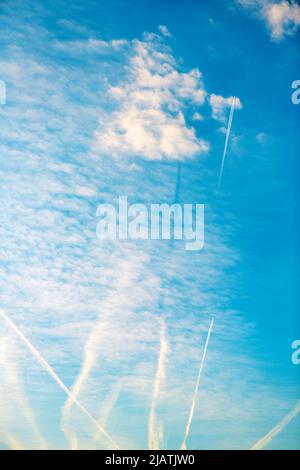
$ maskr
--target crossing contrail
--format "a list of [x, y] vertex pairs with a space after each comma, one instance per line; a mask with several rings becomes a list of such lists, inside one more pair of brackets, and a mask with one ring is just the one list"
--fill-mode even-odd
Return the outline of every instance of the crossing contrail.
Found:
[[214, 319], [212, 318], [207, 336], [207, 337], [202, 357], [198, 374], [197, 380], [193, 397], [189, 415], [186, 426], [185, 433], [183, 441], [181, 445], [181, 450], [185, 450], [187, 448], [186, 446], [186, 442], [188, 438], [194, 414], [195, 407], [199, 388], [201, 376], [204, 364], [208, 346], [211, 333], [214, 321]]
[[166, 333], [166, 325], [164, 321], [162, 321], [161, 326], [160, 345], [160, 349], [155, 378], [152, 395], [152, 398], [149, 416], [148, 425], [148, 446], [150, 450], [158, 450], [160, 446], [160, 442], [162, 438], [162, 431], [158, 427], [156, 421], [156, 407], [159, 394], [161, 388], [162, 382], [165, 376], [166, 362], [168, 350], [168, 345]]
[[[123, 378], [120, 378], [109, 395], [101, 407], [100, 414], [98, 421], [104, 428], [106, 427], [109, 417], [119, 397], [123, 384]], [[92, 440], [89, 449], [93, 449], [95, 445], [101, 436], [101, 434], [97, 429]]]
[[[71, 394], [69, 395], [63, 408], [62, 419], [62, 428], [69, 440], [70, 448], [74, 450], [77, 449], [77, 439], [76, 434], [69, 429], [69, 425], [71, 410], [72, 407], [80, 393], [82, 386], [89, 376], [95, 362], [97, 356], [98, 346], [103, 333], [103, 322], [98, 322], [90, 334], [85, 347], [83, 364], [81, 368], [78, 376], [71, 390]], [[96, 429], [100, 431], [99, 424]], [[103, 428], [101, 425], [101, 435]]]
[[231, 129], [233, 117], [235, 106], [236, 97], [233, 97], [228, 122], [226, 134], [225, 142], [222, 159], [221, 166], [218, 183], [217, 189], [217, 193], [219, 192], [221, 185], [226, 157], [228, 145]]
[[139, 269], [136, 268], [136, 256], [134, 252], [131, 256], [125, 259], [120, 258], [114, 269], [115, 277], [113, 287], [109, 292], [107, 297], [103, 300], [100, 306], [101, 313], [93, 326], [84, 346], [83, 359], [79, 372], [71, 389], [71, 394], [68, 398], [63, 408], [62, 419], [62, 428], [68, 438], [71, 448], [77, 448], [77, 439], [75, 433], [70, 431], [69, 424], [71, 410], [74, 403], [74, 398], [76, 399], [80, 396], [83, 387], [91, 375], [101, 351], [101, 340], [106, 337], [109, 326], [108, 315], [117, 315], [122, 308], [131, 308], [132, 296], [132, 291], [143, 268], [147, 258], [139, 256], [138, 261], [139, 265]]
[[38, 351], [24, 335], [2, 310], [0, 310], [0, 314], [1, 316], [15, 333], [23, 342], [27, 347], [39, 363], [49, 374], [58, 385], [66, 394], [77, 406], [90, 420], [94, 425], [113, 445], [115, 449], [119, 450], [119, 447], [116, 443], [97, 421], [77, 399], [72, 393], [68, 387], [63, 383], [54, 370], [47, 362], [43, 357]]
[[300, 411], [300, 400], [298, 400], [296, 404], [290, 412], [267, 434], [253, 445], [250, 450], [261, 450], [278, 435], [296, 416]]

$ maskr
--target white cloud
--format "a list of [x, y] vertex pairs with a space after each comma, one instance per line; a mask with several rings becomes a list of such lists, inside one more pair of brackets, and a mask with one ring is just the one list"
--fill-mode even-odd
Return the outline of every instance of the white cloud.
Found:
[[201, 74], [198, 69], [194, 69], [187, 73], [179, 72], [174, 58], [168, 49], [153, 35], [148, 35], [144, 41], [133, 41], [133, 54], [129, 62], [129, 71], [127, 80], [123, 84], [109, 88], [110, 94], [118, 105], [118, 109], [103, 118], [100, 123], [100, 127], [96, 133], [95, 150], [107, 153], [117, 157], [130, 156], [136, 156], [151, 160], [183, 160], [208, 151], [209, 145], [204, 139], [198, 138], [194, 128], [186, 126], [185, 109], [188, 103], [192, 106], [201, 106], [205, 101], [206, 93], [201, 78]]
[[[118, 107], [102, 120], [107, 136], [109, 125], [114, 130], [120, 117], [126, 120], [122, 124], [129, 131], [129, 119], [136, 125], [145, 124], [146, 138], [158, 142], [159, 158], [167, 158], [178, 145], [180, 158], [185, 158], [185, 152], [199, 150], [200, 140], [193, 129], [186, 127], [185, 103], [197, 109], [204, 101], [206, 95], [198, 69], [187, 73], [180, 72], [172, 55], [148, 37], [148, 42], [134, 41], [127, 81], [117, 88], [111, 77], [120, 74], [120, 62], [113, 63], [113, 73], [93, 60], [87, 74], [85, 53], [79, 56], [79, 66], [63, 67], [49, 57], [37, 54], [32, 43], [8, 51], [0, 59], [0, 72], [7, 75], [12, 100], [3, 110], [0, 147], [3, 162], [0, 195], [2, 211], [0, 252], [3, 263], [0, 284], [4, 309], [69, 384], [73, 383], [82, 363], [84, 346], [91, 331], [101, 320], [105, 326], [101, 342], [95, 346], [97, 358], [80, 394], [93, 414], [121, 378], [123, 388], [112, 412], [109, 427], [125, 449], [145, 446], [146, 414], [156, 367], [158, 342], [157, 319], [165, 315], [170, 335], [170, 360], [168, 365], [163, 414], [167, 438], [183, 427], [188, 409], [187, 398], [193, 393], [194, 381], [209, 320], [213, 312], [216, 324], [207, 365], [201, 398], [205, 406], [197, 407], [195, 419], [210, 419], [220, 431], [206, 439], [210, 426], [194, 426], [195, 443], [204, 438], [206, 444], [221, 448], [234, 444], [246, 448], [249, 431], [254, 435], [262, 422], [268, 423], [272, 413], [280, 413], [284, 403], [274, 398], [274, 388], [265, 385], [258, 372], [258, 365], [250, 360], [247, 348], [252, 331], [247, 320], [228, 308], [229, 298], [234, 294], [234, 279], [229, 273], [239, 256], [222, 225], [207, 219], [207, 249], [191, 258], [176, 243], [146, 244], [99, 243], [95, 235], [95, 207], [89, 199], [95, 195], [108, 201], [120, 194], [129, 194], [136, 198], [167, 200], [174, 191], [172, 172], [165, 172], [159, 164], [149, 179], [149, 163], [142, 162], [138, 172], [133, 172], [128, 164], [120, 176], [119, 166], [98, 147], [98, 156], [89, 152], [89, 143], [103, 107], [105, 92], [98, 80], [109, 82]], [[17, 341], [13, 341], [10, 352], [20, 375], [20, 389], [25, 391], [50, 448], [65, 447], [66, 443], [59, 429], [60, 410], [64, 398]], [[21, 421], [9, 383], [1, 380], [0, 408], [6, 412], [0, 423], [0, 442], [13, 442], [8, 437], [18, 426], [26, 448], [36, 448], [39, 444], [29, 435], [26, 415]], [[192, 171], [186, 177], [186, 197], [197, 200], [205, 189], [205, 175], [199, 185]], [[75, 410], [70, 422], [78, 431], [81, 447], [94, 431]], [[131, 135], [127, 146], [123, 136], [118, 143], [125, 153], [142, 145]], [[45, 42], [39, 41], [40, 47], [55, 47], [44, 32]], [[0, 325], [5, 337], [10, 340], [12, 335]], [[148, 145], [148, 155], [154, 156], [153, 145]], [[12, 23], [19, 21], [20, 15], [13, 14]], [[9, 35], [12, 29], [9, 23], [4, 30]]]
[[0, 396], [0, 403], [5, 405], [1, 407], [1, 416], [0, 431], [5, 433], [10, 430], [8, 434], [15, 443], [23, 444], [11, 446], [23, 448], [30, 445], [30, 439], [34, 438], [39, 448], [46, 449], [47, 445], [42, 435], [36, 422], [35, 417], [31, 409], [26, 396], [23, 392], [23, 384], [20, 378], [20, 373], [15, 355], [15, 339], [2, 334], [0, 336], [0, 377], [1, 381]]
[[[213, 94], [209, 96], [203, 84], [201, 72], [196, 68], [186, 72], [182, 72], [170, 50], [164, 43], [161, 37], [154, 34], [146, 33], [143, 41], [136, 40], [132, 41], [132, 50], [126, 70], [126, 78], [120, 83], [109, 87], [109, 94], [114, 102], [113, 109], [102, 115], [99, 128], [95, 134], [95, 141], [93, 149], [97, 153], [105, 153], [117, 159], [122, 159], [128, 157], [138, 157], [148, 160], [172, 160], [182, 161], [207, 152], [211, 145], [202, 137], [198, 136], [194, 127], [187, 125], [186, 116], [187, 112], [193, 111], [192, 120], [197, 121], [205, 118], [197, 111], [208, 99], [213, 111], [212, 117], [224, 123], [226, 108], [231, 105], [232, 98], [225, 98], [220, 95]], [[240, 99], [236, 98], [236, 109], [241, 109]]]
[[118, 51], [129, 43], [127, 40], [117, 39], [109, 41], [106, 41], [99, 39], [90, 38], [86, 40], [81, 40], [59, 41], [57, 40], [53, 41], [53, 45], [58, 51], [66, 53], [70, 55], [89, 54], [98, 54], [111, 53], [114, 51]]
[[271, 31], [272, 37], [276, 40], [280, 40], [286, 35], [293, 34], [300, 25], [300, 6], [294, 3], [290, 3], [286, 1], [282, 1], [281, 3], [273, 3], [266, 5], [264, 14], [268, 25]]
[[[233, 97], [224, 98], [223, 96], [214, 94], [209, 95], [209, 103], [212, 109], [212, 117], [217, 120], [223, 122], [225, 122], [227, 117], [226, 111], [230, 107], [232, 103]], [[239, 109], [238, 110], [242, 109], [242, 105], [240, 99], [236, 97], [235, 104], [235, 109]]]
[[195, 112], [192, 117], [193, 120], [196, 121], [201, 121], [205, 118], [198, 112]]
[[202, 140], [197, 139], [194, 129], [187, 127], [182, 112], [175, 116], [171, 116], [158, 109], [139, 109], [134, 106], [129, 105], [126, 109], [116, 113], [113, 117], [114, 121], [109, 123], [106, 129], [97, 132], [97, 144], [102, 151], [106, 151], [119, 156], [130, 154], [143, 157], [150, 160], [159, 160], [163, 159], [182, 160], [193, 156], [197, 153], [202, 153], [208, 150], [208, 144]]
[[268, 0], [237, 0], [240, 5], [253, 11], [254, 14], [264, 20], [270, 32], [273, 39], [277, 41], [283, 39], [285, 36], [294, 34], [300, 25], [300, 5], [293, 1], [290, 2], [286, 0], [276, 2]]
[[166, 25], [159, 25], [158, 28], [160, 32], [163, 36], [170, 37], [172, 36]]
[[255, 138], [256, 142], [260, 144], [264, 144], [266, 141], [268, 137], [266, 133], [264, 132], [260, 132], [256, 134]]

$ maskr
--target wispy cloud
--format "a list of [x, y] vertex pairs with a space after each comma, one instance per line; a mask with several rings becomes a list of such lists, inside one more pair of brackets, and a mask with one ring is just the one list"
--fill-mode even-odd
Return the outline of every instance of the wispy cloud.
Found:
[[[247, 318], [230, 307], [230, 298], [240, 295], [235, 291], [235, 274], [240, 255], [223, 220], [209, 207], [207, 213], [205, 250], [191, 258], [177, 243], [99, 243], [95, 234], [97, 203], [114, 202], [119, 195], [126, 194], [134, 201], [170, 202], [174, 196], [175, 165], [170, 162], [188, 160], [189, 168], [182, 172], [181, 201], [201, 201], [207, 190], [206, 172], [199, 159], [209, 148], [209, 139], [201, 126], [208, 120], [206, 105], [210, 97], [199, 69], [184, 71], [184, 64], [165, 43], [168, 36], [148, 33], [141, 39], [103, 41], [99, 35], [78, 31], [77, 25], [67, 24], [73, 38], [59, 41], [35, 16], [35, 8], [30, 12], [31, 26], [26, 25], [28, 5], [19, 3], [21, 11], [1, 18], [4, 45], [0, 63], [0, 75], [7, 83], [8, 103], [1, 111], [3, 118], [0, 131], [1, 175], [0, 203], [2, 208], [0, 253], [3, 261], [1, 275], [2, 304], [10, 318], [17, 323], [55, 370], [92, 416], [97, 411], [97, 426], [76, 407], [72, 397], [66, 402], [61, 390], [48, 392], [52, 380], [32, 364], [18, 344], [14, 344], [11, 352], [20, 371], [30, 377], [21, 390], [30, 397], [29, 403], [50, 448], [68, 446], [60, 429], [60, 410], [67, 406], [68, 433], [72, 432], [78, 448], [89, 447], [98, 428], [97, 447], [106, 448], [112, 445], [104, 436], [99, 425], [110, 431], [121, 448], [145, 448], [148, 437], [147, 411], [157, 368], [157, 318], [165, 318], [168, 325], [168, 340], [172, 353], [169, 358], [163, 397], [156, 409], [163, 420], [166, 445], [180, 445], [179, 431], [187, 418], [187, 396], [193, 395], [195, 374], [198, 369], [199, 335], [205, 334], [211, 311], [215, 312], [218, 349], [212, 345], [209, 357], [216, 365], [212, 374], [208, 367], [201, 394], [207, 406], [194, 416], [194, 433], [190, 437], [190, 448], [194, 438], [208, 446], [229, 447], [231, 441], [244, 448], [249, 446], [261, 425], [270, 423], [271, 411], [283, 412], [287, 406], [280, 393], [265, 384], [256, 361], [248, 358], [254, 328]], [[211, 106], [221, 123], [232, 100], [218, 97]], [[210, 439], [208, 428], [203, 436], [201, 422], [206, 419], [211, 423], [223, 423]], [[190, 125], [189, 116], [194, 116], [200, 109], [204, 119]], [[9, 402], [8, 386], [5, 381], [0, 399]], [[47, 406], [40, 407], [32, 395], [47, 398]], [[106, 407], [110, 412], [98, 419], [98, 411]], [[16, 418], [10, 405], [7, 409], [12, 423]], [[122, 394], [113, 390], [121, 378]], [[31, 447], [39, 447], [38, 437], [32, 437]], [[258, 407], [258, 401], [267, 403], [263, 412]], [[26, 448], [31, 446], [11, 432]], [[251, 423], [246, 430], [236, 423]], [[1, 443], [6, 438], [1, 428]], [[42, 427], [45, 420], [53, 426]]]
[[117, 449], [120, 447], [116, 444], [107, 432], [103, 429], [86, 409], [78, 400], [77, 398], [73, 396], [71, 391], [65, 385], [61, 380], [53, 369], [47, 362], [39, 352], [24, 335], [19, 329], [9, 318], [1, 309], [0, 311], [0, 315], [3, 319], [27, 347], [39, 363], [49, 374], [58, 385], [66, 394], [70, 398], [71, 398], [76, 405], [92, 422], [104, 435], [111, 442], [113, 446]]
[[161, 442], [162, 438], [161, 431], [157, 422], [156, 410], [157, 402], [161, 389], [163, 381], [166, 375], [166, 368], [167, 354], [169, 349], [168, 344], [166, 330], [166, 325], [164, 321], [165, 320], [161, 320], [160, 335], [160, 347], [156, 373], [155, 376], [153, 387], [149, 417], [148, 422], [148, 448], [154, 450], [160, 449]]
[[166, 25], [159, 25], [158, 28], [160, 32], [163, 36], [170, 37], [172, 36]]
[[[3, 335], [1, 338], [1, 351], [0, 355], [1, 359], [0, 364], [2, 389], [8, 393], [13, 401], [14, 410], [18, 417], [19, 422], [23, 420], [27, 429], [27, 434], [32, 433], [32, 438], [40, 449], [47, 449], [47, 443], [40, 430], [28, 401], [24, 393], [16, 358], [13, 356], [14, 350], [12, 338]], [[2, 411], [1, 419], [2, 423], [0, 427], [4, 427], [4, 437], [10, 447], [16, 450], [26, 448], [26, 442], [22, 443], [22, 437], [15, 436], [12, 431], [8, 433], [10, 426], [6, 419], [5, 415]]]
[[[100, 407], [99, 417], [98, 421], [104, 429], [106, 428], [111, 414], [115, 406], [120, 394], [121, 393], [124, 379], [121, 377], [109, 392], [107, 397], [104, 400]], [[97, 445], [98, 441], [102, 439], [102, 433], [97, 429], [90, 444], [90, 448], [93, 449]]]

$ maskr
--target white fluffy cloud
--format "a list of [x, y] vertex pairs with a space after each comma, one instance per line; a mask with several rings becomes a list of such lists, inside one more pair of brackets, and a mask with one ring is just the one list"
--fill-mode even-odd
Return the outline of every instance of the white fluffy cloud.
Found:
[[164, 46], [156, 35], [147, 35], [144, 41], [133, 41], [133, 54], [129, 62], [129, 68], [128, 79], [120, 86], [109, 87], [110, 95], [118, 105], [117, 109], [101, 120], [99, 129], [96, 133], [96, 139], [95, 148], [100, 151], [120, 157], [127, 155], [136, 156], [151, 160], [183, 160], [208, 151], [209, 145], [205, 140], [197, 137], [194, 128], [187, 125], [185, 115], [186, 105], [198, 107], [205, 103], [206, 93], [201, 78], [201, 74], [198, 69], [194, 69], [187, 73], [181, 72], [177, 69], [177, 64], [168, 49]]
[[[224, 122], [226, 121], [226, 110], [230, 107], [232, 103], [233, 97], [224, 98], [223, 96], [214, 94], [211, 94], [209, 98], [209, 102], [212, 109], [212, 117], [217, 120]], [[236, 97], [235, 102], [235, 109], [242, 109], [242, 105], [240, 99]]]
[[272, 37], [277, 40], [282, 38], [286, 35], [294, 33], [300, 24], [300, 6], [296, 4], [292, 3], [292, 4], [286, 1], [282, 1], [281, 3], [272, 4], [268, 4], [265, 9], [265, 15], [267, 23], [271, 31]]
[[255, 14], [264, 20], [270, 31], [271, 35], [274, 40], [281, 40], [286, 36], [295, 33], [300, 24], [300, 5], [293, 1], [290, 2], [286, 0], [281, 1], [259, 0], [238, 0], [238, 3], [244, 7], [251, 9]]
[[[203, 138], [197, 136], [195, 128], [187, 124], [186, 113], [192, 111], [192, 120], [202, 120], [202, 115], [197, 111], [207, 100], [212, 109], [212, 117], [222, 122], [226, 120], [226, 109], [230, 107], [232, 98], [213, 94], [209, 95], [204, 87], [201, 72], [196, 68], [186, 72], [181, 72], [169, 48], [164, 44], [160, 36], [153, 34], [144, 34], [144, 41], [134, 40], [132, 44], [133, 52], [130, 57], [127, 73], [127, 78], [120, 85], [109, 87], [109, 94], [117, 107], [101, 118], [99, 128], [95, 134], [95, 143], [94, 148], [96, 152], [112, 155], [116, 158], [120, 158], [128, 156], [139, 157], [149, 160], [174, 160], [181, 161], [209, 151], [209, 143]], [[240, 99], [236, 99], [236, 108], [241, 109]], [[166, 36], [164, 28], [162, 32]]]

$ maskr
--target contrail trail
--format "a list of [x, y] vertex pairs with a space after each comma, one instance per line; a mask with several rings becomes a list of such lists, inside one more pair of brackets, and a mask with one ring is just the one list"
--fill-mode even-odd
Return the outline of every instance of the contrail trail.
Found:
[[[105, 329], [109, 328], [108, 316], [115, 315], [125, 308], [132, 309], [132, 289], [136, 288], [136, 284], [139, 276], [147, 259], [146, 257], [136, 256], [134, 252], [132, 256], [124, 259], [120, 256], [117, 264], [114, 269], [115, 277], [113, 287], [101, 305], [101, 313], [91, 331], [84, 346], [83, 361], [78, 375], [71, 390], [71, 394], [66, 401], [63, 410], [63, 424], [62, 428], [68, 437], [71, 447], [75, 448], [77, 440], [75, 434], [70, 432], [68, 425], [71, 409], [75, 399], [79, 396], [83, 386], [86, 381], [90, 376], [99, 356], [100, 352], [99, 344], [101, 339], [105, 336]], [[138, 261], [139, 269], [137, 269], [137, 259]], [[135, 260], [133, 264], [131, 260]]]
[[189, 415], [188, 420], [186, 426], [185, 433], [183, 441], [181, 445], [181, 450], [185, 450], [187, 448], [186, 446], [186, 442], [189, 435], [194, 413], [199, 387], [202, 372], [204, 364], [208, 346], [211, 333], [214, 321], [214, 319], [212, 318], [207, 336], [207, 337], [203, 353], [199, 370], [196, 384], [191, 406]]
[[10, 450], [26, 450], [20, 442], [13, 436], [7, 433], [6, 432], [5, 436], [4, 436], [6, 441], [10, 448]]
[[[11, 360], [11, 357], [8, 339], [6, 338], [0, 340], [7, 344], [5, 348], [6, 354], [4, 365], [4, 378], [9, 390], [9, 395], [13, 398], [15, 410], [17, 406], [19, 411], [25, 419], [27, 423], [30, 427], [35, 437], [36, 441], [42, 449], [47, 449], [47, 444], [41, 433], [34, 416], [32, 411], [26, 399], [26, 397], [23, 393], [21, 383], [19, 377], [19, 371], [14, 361]], [[18, 441], [10, 434], [10, 438]]]
[[[81, 369], [70, 394], [63, 408], [63, 417], [62, 419], [63, 423], [62, 427], [64, 431], [68, 437], [71, 449], [77, 449], [77, 439], [75, 433], [71, 432], [68, 425], [70, 418], [71, 409], [73, 405], [76, 401], [81, 389], [83, 384], [88, 377], [93, 367], [97, 353], [99, 343], [99, 339], [102, 335], [103, 329], [103, 322], [96, 324], [89, 337], [85, 346], [84, 357], [83, 363]], [[97, 427], [98, 431], [100, 431], [99, 427], [100, 425], [102, 435], [103, 433], [103, 427], [99, 424]]]
[[[101, 407], [100, 414], [98, 421], [104, 428], [106, 427], [109, 417], [119, 397], [122, 388], [123, 382], [123, 378], [121, 378], [116, 384], [114, 387], [112, 392], [107, 398]], [[101, 435], [97, 429], [92, 440], [90, 447], [92, 450], [94, 446], [100, 437]]]
[[49, 374], [59, 386], [66, 394], [88, 418], [89, 418], [96, 428], [98, 428], [103, 434], [113, 445], [115, 449], [119, 450], [119, 447], [107, 432], [101, 427], [97, 421], [77, 399], [61, 380], [53, 369], [31, 343], [17, 327], [7, 316], [1, 309], [0, 314], [6, 322], [16, 334], [24, 343], [39, 363]]
[[296, 416], [300, 411], [300, 400], [298, 400], [296, 404], [290, 412], [267, 434], [253, 445], [250, 450], [260, 450], [264, 448], [268, 443], [274, 439], [274, 437], [278, 435]]
[[166, 333], [166, 325], [164, 321], [161, 322], [160, 349], [158, 360], [157, 367], [153, 389], [152, 398], [149, 416], [148, 425], [148, 446], [150, 450], [158, 450], [160, 446], [161, 436], [162, 432], [157, 429], [156, 416], [156, 407], [159, 394], [161, 388], [162, 382], [165, 376], [166, 362], [168, 350], [169, 350], [168, 345]]
[[217, 193], [218, 193], [221, 185], [224, 167], [227, 151], [228, 145], [231, 129], [233, 117], [235, 106], [236, 97], [233, 97], [228, 122], [226, 134], [225, 143], [223, 153], [221, 166], [218, 183], [217, 189]]

